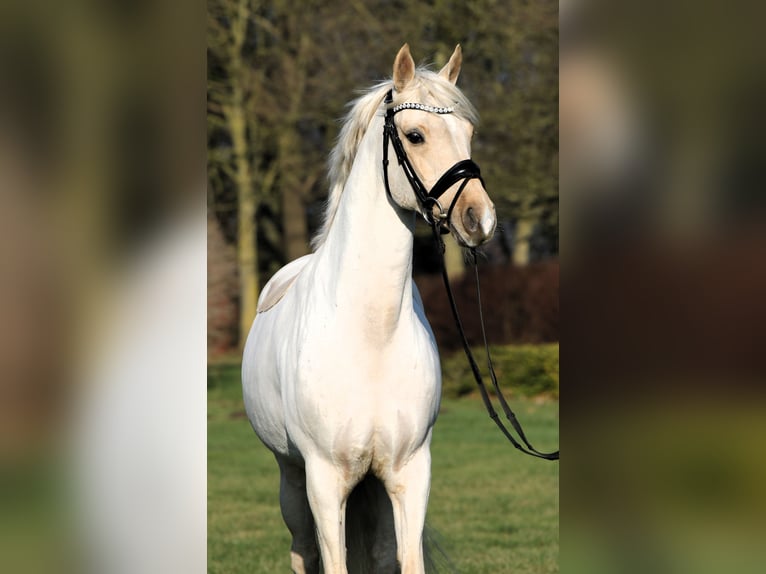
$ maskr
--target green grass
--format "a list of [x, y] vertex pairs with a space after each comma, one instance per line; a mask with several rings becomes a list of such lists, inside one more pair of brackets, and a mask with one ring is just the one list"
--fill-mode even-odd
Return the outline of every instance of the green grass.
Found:
[[[459, 571], [465, 574], [498, 573], [558, 573], [558, 464], [526, 456], [512, 448], [487, 416], [480, 401], [471, 395], [460, 399], [445, 399], [435, 428], [432, 446], [432, 484], [428, 518], [429, 525], [438, 533], [441, 544]], [[208, 572], [212, 574], [289, 572], [289, 534], [281, 518], [278, 501], [278, 469], [273, 457], [256, 437], [243, 413], [237, 367], [231, 366], [217, 371], [209, 380], [208, 405]], [[516, 398], [511, 402], [530, 439], [541, 450], [555, 449], [558, 444], [558, 402]]]

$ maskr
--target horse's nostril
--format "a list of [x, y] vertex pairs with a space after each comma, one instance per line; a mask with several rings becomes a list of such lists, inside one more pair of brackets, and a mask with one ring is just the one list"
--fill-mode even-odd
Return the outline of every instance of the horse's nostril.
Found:
[[468, 207], [463, 216], [463, 223], [465, 228], [469, 233], [473, 233], [477, 230], [479, 221], [475, 215], [472, 207]]

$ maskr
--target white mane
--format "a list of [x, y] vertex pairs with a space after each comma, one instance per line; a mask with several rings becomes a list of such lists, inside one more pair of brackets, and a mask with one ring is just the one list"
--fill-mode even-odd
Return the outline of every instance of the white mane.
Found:
[[[388, 91], [392, 86], [392, 81], [385, 81], [365, 90], [360, 97], [350, 103], [350, 109], [345, 118], [335, 146], [329, 158], [329, 192], [322, 225], [311, 242], [314, 251], [324, 243], [337, 211], [345, 184], [356, 156], [358, 146], [364, 136], [369, 125]], [[424, 90], [434, 106], [454, 106], [456, 115], [468, 120], [475, 126], [478, 122], [478, 114], [475, 108], [458, 88], [432, 71], [424, 68], [418, 68], [413, 80], [404, 92], [395, 94], [393, 106], [412, 100], [407, 98], [411, 95], [419, 99]]]

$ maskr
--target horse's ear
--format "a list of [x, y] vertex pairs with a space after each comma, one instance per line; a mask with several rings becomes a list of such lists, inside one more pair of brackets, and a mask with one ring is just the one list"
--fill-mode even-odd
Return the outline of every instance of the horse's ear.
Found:
[[399, 51], [396, 57], [393, 68], [393, 81], [396, 92], [401, 92], [413, 80], [415, 73], [415, 64], [410, 52], [409, 46], [406, 42]]
[[458, 78], [461, 69], [462, 61], [462, 50], [460, 44], [458, 44], [448, 62], [439, 73], [440, 76], [449, 81], [454, 85]]

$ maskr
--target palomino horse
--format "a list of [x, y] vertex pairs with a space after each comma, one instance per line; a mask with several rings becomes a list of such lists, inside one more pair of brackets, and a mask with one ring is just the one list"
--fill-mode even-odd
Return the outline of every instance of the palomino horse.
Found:
[[[440, 402], [441, 376], [437, 347], [412, 276], [413, 230], [417, 213], [428, 219], [438, 217], [463, 246], [474, 247], [490, 239], [497, 219], [474, 162], [470, 161], [470, 143], [477, 112], [455, 85], [463, 59], [459, 45], [439, 74], [416, 67], [406, 44], [395, 58], [392, 81], [372, 87], [352, 105], [331, 158], [331, 189], [324, 224], [314, 242], [315, 251], [283, 267], [264, 288], [244, 352], [242, 372], [244, 399], [248, 416], [257, 435], [275, 455], [281, 472], [280, 501], [283, 517], [292, 535], [291, 566], [295, 573], [317, 573], [321, 567], [326, 574], [383, 572], [424, 573], [423, 531], [430, 484], [430, 441]], [[360, 553], [366, 556], [366, 565], [354, 566], [355, 539], [367, 533]], [[400, 159], [388, 165], [388, 155]], [[357, 495], [359, 490], [378, 496]]]

